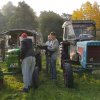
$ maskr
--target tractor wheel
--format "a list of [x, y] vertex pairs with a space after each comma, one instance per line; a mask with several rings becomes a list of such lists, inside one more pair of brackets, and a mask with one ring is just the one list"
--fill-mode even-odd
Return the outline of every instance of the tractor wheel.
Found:
[[39, 68], [37, 67], [35, 67], [35, 69], [33, 73], [32, 82], [32, 86], [34, 89], [38, 88], [39, 82]]
[[65, 86], [69, 88], [73, 88], [73, 73], [71, 64], [68, 63], [66, 64], [65, 65], [64, 78], [64, 82]]

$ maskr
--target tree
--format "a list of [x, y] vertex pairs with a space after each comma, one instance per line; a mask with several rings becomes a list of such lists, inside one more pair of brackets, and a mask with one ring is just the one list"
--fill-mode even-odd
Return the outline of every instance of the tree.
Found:
[[73, 12], [72, 17], [73, 20], [94, 20], [96, 23], [96, 28], [99, 29], [100, 29], [100, 13], [99, 4], [98, 6], [97, 2], [94, 2], [92, 5], [90, 2], [86, 2], [86, 3], [82, 5], [80, 9], [77, 9], [77, 10]]
[[4, 30], [2, 29], [4, 29], [6, 24], [6, 20], [5, 16], [3, 16], [0, 12], [0, 32]]
[[10, 0], [6, 5], [3, 6], [1, 10], [2, 14], [8, 18], [10, 18], [14, 13], [16, 9], [16, 8], [12, 3]]
[[62, 17], [59, 15], [51, 11], [46, 12], [48, 11], [45, 11], [41, 12], [39, 19], [39, 24], [40, 22], [39, 27], [39, 28], [43, 35], [44, 39], [44, 41], [47, 40], [47, 36], [50, 32], [54, 31], [56, 34], [58, 39], [61, 40], [62, 38], [62, 25], [64, 21]]
[[96, 1], [95, 3], [94, 1], [93, 7], [93, 11], [92, 14], [93, 12], [92, 16], [93, 14], [92, 18], [92, 20], [93, 18], [96, 23], [97, 30], [98, 29], [100, 29], [100, 11], [99, 6]]
[[84, 16], [82, 12], [82, 9], [79, 10], [78, 8], [77, 10], [73, 12], [72, 19], [75, 20], [79, 20], [77, 19], [83, 20], [84, 18]]
[[37, 29], [38, 25], [37, 18], [34, 11], [23, 1], [24, 2], [19, 2], [18, 7], [17, 6], [16, 10], [14, 14], [10, 19], [7, 25], [8, 27], [8, 29], [20, 28], [31, 29]]

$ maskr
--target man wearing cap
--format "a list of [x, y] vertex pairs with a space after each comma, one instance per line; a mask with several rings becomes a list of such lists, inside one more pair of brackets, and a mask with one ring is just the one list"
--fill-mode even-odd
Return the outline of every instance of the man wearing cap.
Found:
[[22, 33], [21, 38], [22, 38], [21, 45], [21, 53], [22, 67], [22, 71], [23, 77], [24, 87], [22, 91], [23, 92], [28, 92], [30, 87], [32, 83], [32, 76], [35, 66], [35, 60], [32, 44], [32, 39], [27, 38], [27, 34], [26, 33]]

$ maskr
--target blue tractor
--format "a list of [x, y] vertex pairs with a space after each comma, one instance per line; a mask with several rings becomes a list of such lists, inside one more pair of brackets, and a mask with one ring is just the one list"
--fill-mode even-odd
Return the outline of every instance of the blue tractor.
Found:
[[[66, 87], [71, 88], [75, 85], [74, 84], [73, 72], [81, 73], [86, 71], [87, 72], [91, 72], [95, 69], [98, 69], [100, 65], [100, 41], [95, 40], [96, 34], [95, 22], [90, 20], [77, 20], [70, 22], [72, 21], [68, 20], [65, 22], [64, 23], [62, 27], [63, 29], [63, 41], [62, 41], [60, 46], [61, 54], [61, 67], [63, 70], [64, 82]], [[76, 67], [77, 66], [79, 67]]]

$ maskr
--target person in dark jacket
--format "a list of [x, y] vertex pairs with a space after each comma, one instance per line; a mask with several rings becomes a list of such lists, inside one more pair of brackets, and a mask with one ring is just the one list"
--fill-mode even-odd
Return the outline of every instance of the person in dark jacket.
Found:
[[24, 87], [22, 91], [24, 92], [28, 92], [30, 87], [32, 83], [32, 75], [34, 71], [35, 65], [35, 59], [32, 44], [32, 39], [27, 38], [27, 34], [26, 33], [22, 33], [21, 38], [22, 36], [21, 47], [21, 53], [20, 51], [21, 55], [20, 57], [22, 61], [22, 71], [23, 77]]

